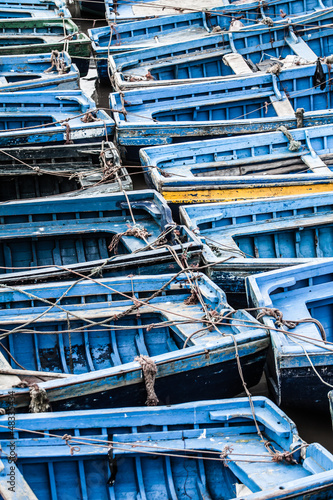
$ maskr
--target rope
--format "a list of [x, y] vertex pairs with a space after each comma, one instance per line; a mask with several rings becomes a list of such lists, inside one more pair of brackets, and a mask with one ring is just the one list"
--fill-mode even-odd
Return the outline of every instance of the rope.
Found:
[[154, 389], [156, 375], [157, 373], [157, 367], [154, 361], [148, 356], [140, 355], [141, 356], [135, 357], [135, 361], [138, 361], [141, 366], [145, 383], [147, 395], [146, 406], [156, 406], [159, 402]]
[[277, 128], [277, 131], [280, 131], [286, 136], [290, 143], [289, 147], [289, 151], [294, 152], [298, 151], [300, 149], [301, 145], [301, 143], [300, 142], [295, 140], [291, 134], [285, 126], [281, 125], [281, 126]]
[[39, 413], [44, 412], [51, 411], [51, 406], [50, 406], [48, 397], [45, 389], [40, 387], [36, 384], [32, 384], [30, 387], [30, 397], [29, 412], [34, 413]]
[[145, 239], [145, 238], [150, 236], [150, 233], [143, 227], [139, 225], [132, 226], [132, 227], [128, 225], [128, 229], [124, 232], [116, 234], [113, 237], [110, 244], [109, 243], [108, 249], [111, 253], [113, 250], [115, 255], [117, 255], [118, 251], [118, 247], [120, 239], [125, 236], [133, 236], [140, 239]]
[[262, 310], [257, 316], [258, 320], [265, 316], [269, 316], [275, 318], [275, 324], [279, 327], [285, 326], [289, 329], [293, 329], [300, 324], [305, 323], [314, 323], [318, 328], [321, 334], [322, 339], [326, 343], [327, 339], [325, 330], [323, 326], [317, 319], [313, 318], [308, 318], [300, 320], [295, 321], [287, 320], [283, 319], [283, 313], [279, 309], [275, 308], [268, 308], [262, 307], [261, 310]]
[[303, 128], [304, 124], [304, 112], [305, 112], [304, 108], [297, 108], [295, 113], [296, 119], [296, 127], [299, 128]]
[[70, 68], [70, 67], [65, 65], [64, 58], [64, 54], [59, 52], [58, 50], [53, 50], [52, 49], [50, 63], [51, 61], [51, 67], [45, 70], [44, 72], [47, 73], [53, 72], [52, 71], [55, 66], [56, 71], [61, 75], [67, 73]]

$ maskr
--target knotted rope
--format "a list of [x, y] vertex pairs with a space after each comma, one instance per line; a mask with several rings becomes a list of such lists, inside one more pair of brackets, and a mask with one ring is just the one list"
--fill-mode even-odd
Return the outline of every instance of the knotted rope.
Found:
[[137, 238], [145, 240], [150, 234], [145, 228], [137, 225], [135, 226], [129, 227], [125, 232], [119, 233], [114, 235], [108, 247], [108, 249], [110, 252], [114, 251], [114, 255], [118, 253], [118, 247], [120, 239], [124, 236], [133, 236]]
[[63, 58], [63, 54], [61, 53], [57, 50], [53, 50], [52, 49], [50, 63], [51, 61], [51, 67], [45, 70], [44, 72], [47, 73], [51, 72], [55, 66], [56, 71], [61, 75], [67, 73], [69, 68], [65, 63]]
[[290, 144], [288, 150], [289, 148], [289, 151], [295, 152], [299, 150], [301, 146], [301, 143], [298, 141], [296, 141], [286, 127], [282, 125], [283, 126], [278, 127], [277, 130], [282, 132], [287, 138]]
[[277, 63], [272, 66], [268, 68], [266, 72], [269, 73], [273, 74], [277, 76], [279, 75], [282, 69], [282, 66], [278, 63]]
[[140, 355], [141, 356], [135, 357], [135, 361], [138, 361], [141, 366], [145, 383], [147, 395], [146, 406], [156, 406], [159, 402], [154, 389], [156, 375], [157, 373], [157, 369], [156, 365], [152, 359], [148, 356]]
[[32, 384], [30, 387], [30, 397], [29, 412], [36, 413], [51, 411], [51, 406], [50, 406], [48, 397], [45, 389], [40, 387], [36, 384]]
[[273, 20], [269, 17], [264, 17], [261, 21], [260, 19], [260, 23], [268, 26], [269, 27], [273, 27], [274, 25], [274, 24]]
[[295, 113], [296, 119], [296, 124], [297, 128], [303, 128], [304, 112], [305, 112], [304, 108], [297, 108]]
[[101, 121], [100, 118], [94, 117], [92, 113], [91, 112], [87, 112], [81, 119], [82, 122], [87, 123], [99, 121]]
[[326, 333], [323, 326], [317, 319], [313, 318], [306, 318], [301, 320], [295, 321], [287, 320], [283, 319], [283, 313], [279, 309], [275, 308], [265, 308], [263, 307], [257, 317], [258, 321], [261, 318], [266, 315], [274, 318], [276, 326], [280, 329], [283, 325], [289, 329], [293, 329], [300, 324], [305, 323], [314, 323], [318, 328], [321, 334], [322, 339], [326, 343], [327, 339], [326, 337]]
[[78, 452], [80, 451], [80, 447], [78, 446], [72, 446], [69, 442], [71, 439], [72, 441], [72, 436], [67, 434], [66, 433], [63, 437], [62, 435], [62, 439], [65, 440], [66, 445], [70, 448], [70, 453], [72, 457], [74, 454], [74, 452]]

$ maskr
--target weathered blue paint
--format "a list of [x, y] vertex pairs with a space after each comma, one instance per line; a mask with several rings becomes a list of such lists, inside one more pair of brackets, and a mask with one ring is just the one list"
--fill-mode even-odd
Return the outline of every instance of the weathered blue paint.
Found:
[[[257, 1], [242, 2], [234, 1], [222, 0], [219, 2], [208, 2], [204, 1], [200, 3], [195, 2], [182, 4], [182, 12], [188, 13], [195, 9], [206, 11], [208, 10], [214, 15], [215, 12], [220, 13], [220, 26], [225, 29], [229, 29], [231, 23], [232, 17], [239, 18], [243, 15], [240, 20], [244, 26], [257, 22], [266, 16], [270, 17], [275, 21], [286, 21], [286, 17], [292, 19], [296, 16], [312, 13], [332, 6], [331, 0], [307, 0], [303, 1], [295, 0], [286, 0], [279, 2], [276, 0], [269, 0], [264, 3]], [[162, 10], [160, 6], [166, 4], [147, 0], [139, 1], [135, 0], [131, 3], [121, 0], [105, 0], [105, 16], [109, 23], [121, 23], [135, 21], [152, 17], [180, 14], [179, 7], [175, 2], [171, 2]], [[90, 5], [87, 1], [86, 5]], [[189, 10], [185, 9], [189, 6]]]
[[[54, 17], [63, 17], [70, 18], [71, 16], [69, 9], [68, 9], [64, 0], [0, 0], [0, 12], [8, 11], [8, 16], [2, 16], [8, 18], [12, 17], [10, 14], [11, 9], [12, 11], [19, 13], [21, 9], [23, 11], [23, 17], [28, 17], [24, 13], [27, 12], [31, 12], [31, 17], [36, 17], [32, 14], [36, 11], [41, 13], [39, 17], [44, 17], [44, 13], [46, 13], [46, 17], [50, 17], [47, 15], [51, 12]], [[13, 17], [17, 17], [15, 14]]]
[[[8, 268], [0, 276], [0, 281], [8, 283], [36, 282], [36, 280], [74, 279], [73, 270], [89, 275], [97, 267], [103, 264], [102, 272], [104, 276], [114, 276], [134, 274], [153, 274], [152, 269], [158, 273], [179, 271], [179, 267], [168, 247], [171, 246], [173, 251], [181, 260], [187, 255], [189, 263], [196, 264], [201, 253], [202, 247], [200, 242], [188, 229], [173, 222], [170, 209], [161, 195], [153, 191], [143, 190], [127, 194], [136, 224], [146, 229], [149, 234], [145, 240], [132, 236], [123, 236], [120, 241], [117, 254], [113, 251], [109, 251], [108, 247], [114, 235], [125, 232], [133, 223], [127, 199], [123, 193], [103, 195], [97, 192], [83, 203], [79, 197], [61, 197], [11, 202], [0, 204], [1, 225], [0, 230], [0, 265]], [[165, 237], [167, 246], [149, 248], [164, 231], [168, 231]]]
[[[322, 91], [319, 87], [313, 88], [314, 64], [283, 71], [279, 78], [271, 74], [262, 74], [216, 82], [201, 83], [135, 90], [122, 93], [110, 93], [110, 107], [114, 110], [113, 115], [117, 130], [117, 142], [121, 145], [131, 147], [127, 154], [135, 156], [139, 147], [157, 144], [167, 144], [217, 136], [243, 134], [276, 130], [279, 125], [285, 125], [289, 128], [295, 128], [297, 123], [295, 112], [298, 108], [302, 108], [307, 112], [305, 126], [333, 122], [333, 101], [329, 82]], [[125, 103], [126, 116], [122, 113], [123, 107], [122, 97]], [[326, 64], [323, 69], [327, 76], [328, 70]]]
[[[101, 143], [86, 143], [88, 144], [34, 147], [21, 147], [13, 153], [11, 148], [0, 149], [0, 202], [17, 199], [35, 198], [53, 195], [65, 195], [79, 197], [88, 197], [120, 191], [120, 185], [116, 177], [111, 177], [104, 181], [101, 166], [101, 153], [102, 147]], [[121, 188], [129, 191], [133, 189], [132, 181], [125, 167], [121, 167], [119, 155], [117, 150], [112, 143], [104, 143], [104, 150], [105, 159], [111, 166], [119, 169], [118, 173], [121, 178]]]
[[29, 91], [39, 91], [56, 89], [59, 90], [76, 90], [80, 88], [79, 83], [79, 72], [76, 66], [72, 63], [68, 53], [64, 52], [60, 54], [60, 61], [62, 61], [66, 68], [64, 72], [58, 72], [54, 66], [51, 71], [45, 71], [51, 69], [51, 54], [43, 54], [15, 56], [0, 56], [0, 92]]
[[[118, 54], [110, 55], [109, 62], [115, 88], [119, 90], [183, 83], [193, 83], [197, 81], [219, 80], [224, 77], [228, 79], [239, 70], [239, 63], [234, 69], [226, 63], [225, 56], [237, 56], [241, 63], [242, 75], [246, 74], [247, 68], [250, 75], [255, 68], [266, 72], [269, 59], [275, 63], [277, 59], [284, 59], [288, 56], [297, 55], [309, 61], [314, 61], [319, 57], [324, 57], [330, 54], [333, 34], [331, 26], [333, 19], [333, 10], [329, 9], [323, 13], [314, 14], [297, 22], [297, 35], [292, 25], [276, 27], [269, 29], [265, 26], [259, 25], [255, 28], [238, 32], [229, 31], [198, 39]], [[264, 65], [258, 65], [264, 61]]]
[[[96, 111], [96, 103], [80, 90], [56, 91], [1, 93], [0, 128], [0, 145], [10, 147], [27, 144], [48, 143], [67, 143], [67, 139], [76, 142], [88, 142], [96, 138], [105, 138], [106, 131], [112, 137], [114, 122], [105, 111], [101, 110]], [[88, 113], [93, 113], [98, 121], [85, 121]], [[70, 127], [66, 136], [66, 123]]]
[[[111, 407], [143, 405], [147, 397], [140, 364], [134, 359], [138, 354], [148, 355], [157, 365], [155, 389], [161, 404], [213, 398], [230, 397], [242, 391], [242, 384], [237, 365], [234, 341], [238, 347], [238, 353], [245, 378], [249, 386], [256, 384], [260, 379], [269, 342], [267, 331], [245, 311], [237, 311], [227, 325], [205, 330], [203, 305], [206, 310], [221, 314], [232, 310], [226, 301], [225, 294], [203, 274], [194, 275], [202, 301], [194, 304], [190, 301], [192, 286], [185, 274], [118, 278], [90, 281], [71, 282], [16, 288], [0, 288], [0, 325], [8, 331], [28, 321], [35, 335], [13, 332], [3, 340], [5, 346], [16, 360], [28, 370], [68, 374], [68, 377], [41, 383], [41, 387], [45, 388], [54, 410]], [[26, 407], [29, 402], [29, 390], [14, 389], [16, 407]], [[144, 301], [162, 287], [164, 291], [141, 306], [127, 312], [138, 301]], [[2, 366], [10, 367], [12, 362], [4, 349], [1, 355]], [[0, 406], [6, 407], [7, 390], [0, 389]], [[12, 376], [4, 375], [1, 381], [11, 390]], [[49, 302], [45, 305], [40, 299], [45, 299]], [[60, 306], [49, 307], [50, 302]]]
[[[13, 432], [17, 456], [13, 469], [24, 494], [20, 498], [47, 500], [51, 498], [96, 500], [146, 498], [156, 497], [166, 499], [197, 500], [208, 498], [213, 500], [243, 498], [251, 500], [283, 499], [287, 498], [319, 500], [333, 498], [333, 456], [319, 444], [306, 444], [298, 434], [294, 423], [267, 398], [253, 397], [253, 414], [246, 398], [211, 401], [149, 408], [127, 408], [40, 414], [17, 415]], [[0, 417], [0, 436], [3, 453], [1, 458], [0, 493], [5, 493], [8, 487], [6, 474], [11, 469], [5, 454], [10, 455], [11, 445], [8, 429], [8, 415]], [[255, 418], [264, 438], [279, 452], [291, 452], [296, 461], [293, 465], [287, 463], [274, 461], [256, 431]], [[72, 455], [63, 437], [66, 433], [81, 443], [68, 442], [75, 447]], [[227, 468], [218, 456], [228, 448]], [[185, 450], [194, 450], [189, 456], [199, 456], [198, 460], [189, 458]], [[31, 434], [37, 430], [45, 434]], [[112, 442], [112, 448], [108, 448], [108, 442]], [[114, 481], [110, 486], [110, 475]]]
[[[313, 323], [302, 323], [291, 330], [282, 326], [291, 336], [271, 329], [271, 347], [267, 362], [267, 376], [270, 389], [278, 404], [289, 406], [313, 408], [321, 408], [328, 412], [327, 386], [320, 380], [319, 376], [328, 384], [333, 384], [333, 365], [332, 348], [333, 332], [332, 313], [333, 309], [332, 286], [333, 258], [323, 263], [309, 263], [259, 274], [246, 278], [246, 284], [249, 301], [255, 307], [273, 307], [281, 311], [285, 320], [297, 321], [297, 320], [313, 318], [321, 322], [325, 330], [328, 343], [324, 344], [319, 328]], [[273, 319], [265, 315], [262, 320], [269, 328], [275, 326]]]
[[321, 193], [304, 196], [293, 196], [261, 199], [229, 203], [220, 203], [189, 205], [180, 208], [181, 221], [204, 241], [203, 257], [205, 264], [210, 264], [209, 275], [224, 291], [234, 293], [245, 293], [244, 278], [249, 275], [283, 267], [322, 260], [333, 256], [333, 193]]
[[[327, 125], [291, 130], [292, 138], [301, 143], [300, 150], [291, 152], [289, 149], [290, 143], [282, 132], [277, 132], [208, 140], [143, 149], [140, 152], [141, 162], [145, 169], [148, 181], [159, 191], [182, 189], [204, 190], [211, 189], [258, 189], [258, 197], [260, 188], [274, 186], [291, 186], [327, 183], [328, 187], [332, 184], [332, 169], [330, 163], [330, 156], [333, 151], [333, 135], [332, 126]], [[327, 155], [327, 164], [318, 157]], [[288, 168], [288, 162], [293, 163]], [[278, 171], [278, 175], [273, 172]]]

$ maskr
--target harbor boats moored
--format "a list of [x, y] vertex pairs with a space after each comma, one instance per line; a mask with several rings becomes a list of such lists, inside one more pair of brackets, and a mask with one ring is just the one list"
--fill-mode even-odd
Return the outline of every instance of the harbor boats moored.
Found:
[[71, 63], [71, 60], [68, 54], [64, 52], [55, 52], [47, 54], [43, 54], [16, 56], [0, 56], [0, 92], [29, 91], [36, 90], [40, 91], [57, 89], [58, 90], [75, 90], [79, 89], [79, 73], [77, 67]]
[[102, 140], [113, 135], [114, 122], [105, 111], [96, 109], [96, 103], [80, 90], [71, 90], [63, 91], [54, 90], [41, 92], [29, 92], [1, 93], [0, 140], [0, 147], [11, 147], [25, 145], [34, 145], [40, 143], [57, 143], [68, 144], [72, 141], [76, 143], [94, 141], [98, 138]]
[[7, 55], [12, 56], [28, 54], [38, 54], [49, 53], [56, 49], [59, 52], [66, 50], [71, 57], [74, 64], [78, 67], [81, 77], [86, 76], [89, 66], [91, 43], [87, 35], [79, 31], [77, 25], [70, 19], [10, 19], [1, 20], [0, 27], [0, 55]]
[[265, 133], [242, 136], [229, 137], [142, 149], [140, 153], [141, 162], [145, 169], [148, 182], [164, 195], [165, 199], [169, 202], [184, 204], [191, 203], [235, 201], [289, 195], [306, 195], [318, 192], [332, 191], [333, 185], [332, 180], [331, 159], [333, 143], [332, 126], [326, 125], [293, 130], [290, 132], [284, 128], [279, 132]]
[[332, 493], [333, 470], [333, 456], [318, 443], [307, 444], [300, 437], [293, 422], [267, 398], [255, 397], [251, 408], [248, 400], [244, 398], [201, 402], [151, 408], [127, 408], [69, 412], [17, 415], [13, 430], [15, 438], [17, 459], [10, 468], [9, 460], [11, 440], [8, 436], [8, 416], [0, 416], [0, 436], [3, 452], [1, 463], [4, 471], [0, 478], [0, 494], [7, 492], [7, 475], [12, 469], [23, 498], [45, 500], [50, 498], [100, 500], [126, 498], [149, 497], [153, 494], [165, 499], [171, 498], [200, 500], [204, 497], [214, 500], [244, 498], [251, 500], [294, 498], [306, 498], [310, 500], [329, 498]]
[[236, 75], [244, 77], [258, 71], [265, 73], [270, 67], [275, 66], [274, 72], [278, 74], [281, 69], [280, 64], [284, 62], [284, 68], [291, 63], [297, 65], [309, 62], [315, 63], [317, 58], [329, 56], [332, 51], [333, 30], [331, 27], [333, 19], [333, 9], [297, 20], [297, 34], [290, 23], [268, 29], [263, 25], [241, 31], [216, 31], [212, 36], [166, 45], [158, 45], [157, 47], [110, 55], [109, 64], [114, 89], [123, 91], [141, 87], [153, 87], [205, 81], [227, 79]]
[[81, 145], [70, 144], [58, 146], [28, 147], [22, 147], [14, 152], [10, 147], [0, 150], [0, 202], [10, 200], [32, 198], [55, 195], [62, 195], [86, 197], [99, 194], [109, 194], [124, 189], [129, 191], [133, 189], [132, 181], [125, 167], [121, 166], [118, 151], [112, 143], [90, 143]]
[[[29, 387], [13, 388], [25, 378], [25, 372], [17, 370], [13, 359], [27, 370], [27, 375], [47, 377], [50, 371], [50, 381], [38, 383], [38, 387], [45, 390], [54, 411], [144, 405], [147, 399], [149, 404], [171, 404], [202, 399], [230, 397], [243, 391], [243, 379], [249, 387], [258, 383], [261, 377], [269, 341], [268, 332], [249, 313], [239, 310], [224, 322], [223, 315], [232, 311], [226, 301], [225, 294], [204, 275], [189, 273], [107, 279], [45, 284], [17, 288], [1, 286], [0, 300], [4, 308], [0, 310], [0, 323], [3, 334], [1, 356], [2, 373], [1, 377], [0, 406], [5, 407], [9, 392], [13, 393], [15, 408], [28, 408], [30, 400]], [[156, 368], [155, 384], [147, 373], [145, 363]], [[29, 334], [25, 325], [29, 325]]]
[[100, 276], [120, 276], [177, 272], [184, 266], [198, 264], [202, 249], [201, 243], [185, 226], [178, 226], [173, 222], [170, 209], [163, 198], [156, 191], [141, 190], [127, 194], [123, 192], [103, 196], [98, 192], [83, 204], [82, 199], [75, 197], [58, 196], [54, 198], [8, 202], [0, 204], [1, 229], [0, 260], [3, 272], [0, 276], [1, 283], [14, 284], [42, 282], [77, 278], [78, 274]]
[[204, 85], [196, 84], [154, 88], [110, 94], [110, 103], [117, 130], [117, 143], [126, 147], [128, 156], [136, 157], [139, 147], [157, 144], [167, 144], [217, 136], [245, 134], [260, 132], [276, 131], [280, 125], [291, 128], [332, 123], [333, 117], [330, 80], [327, 79], [328, 67], [321, 67], [323, 71], [323, 83], [313, 88], [313, 78], [316, 67], [311, 65], [284, 71], [278, 78], [271, 74], [263, 74], [217, 82], [208, 82]]
[[227, 293], [236, 295], [245, 293], [244, 279], [250, 275], [283, 267], [322, 260], [333, 256], [333, 193], [307, 194], [309, 195], [271, 198], [230, 203], [217, 203], [198, 205], [191, 205], [180, 207], [181, 221], [204, 241], [203, 258], [205, 264], [212, 264], [208, 269], [210, 278]]
[[[270, 329], [271, 345], [267, 361], [266, 375], [271, 393], [279, 405], [316, 409], [328, 410], [327, 385], [333, 385], [332, 328], [332, 282], [333, 258], [321, 263], [309, 263], [259, 274], [246, 278], [247, 291], [250, 305], [262, 310], [262, 320]], [[326, 229], [331, 233], [331, 228]]]
[[[31, 17], [35, 17], [32, 15], [36, 11], [40, 13], [40, 17], [44, 17], [48, 18], [50, 14], [53, 17], [61, 17], [70, 18], [71, 16], [69, 9], [67, 8], [66, 1], [62, 0], [0, 0], [0, 12], [2, 12], [0, 18], [5, 18], [18, 17], [21, 12], [22, 14], [21, 18], [28, 17], [28, 12], [32, 13]], [[4, 14], [6, 10], [8, 14], [8, 17]]]

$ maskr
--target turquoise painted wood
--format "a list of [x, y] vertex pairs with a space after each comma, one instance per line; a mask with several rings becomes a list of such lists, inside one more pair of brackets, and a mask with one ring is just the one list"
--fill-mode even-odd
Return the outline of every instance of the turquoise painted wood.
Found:
[[[194, 500], [209, 498], [213, 500], [243, 498], [254, 500], [293, 498], [322, 499], [332, 497], [333, 456], [317, 443], [307, 445], [298, 434], [294, 423], [268, 399], [254, 396], [252, 414], [248, 400], [244, 398], [201, 402], [151, 408], [130, 408], [38, 414], [17, 415], [13, 433], [18, 461], [13, 465], [16, 482], [20, 481], [26, 498], [44, 500], [51, 498], [90, 500], [149, 498], [153, 495], [163, 499], [185, 499], [189, 496]], [[274, 462], [256, 431], [254, 417], [258, 422], [263, 437], [279, 452], [291, 452], [296, 462], [292, 465], [285, 462]], [[0, 417], [0, 438], [4, 453], [10, 455], [10, 433], [8, 429], [8, 415]], [[11, 464], [4, 454], [1, 459], [0, 493], [7, 491], [6, 474]], [[72, 436], [73, 454], [62, 438], [66, 433]], [[218, 455], [227, 450], [227, 468]], [[112, 442], [112, 448], [108, 448], [108, 442]], [[32, 434], [37, 429], [41, 434]]]
[[246, 276], [283, 267], [322, 260], [333, 256], [333, 193], [314, 193], [306, 196], [289, 196], [237, 202], [190, 205], [180, 207], [180, 218], [204, 243], [203, 257], [205, 264], [210, 264], [209, 274], [213, 281], [227, 292], [235, 294], [245, 292], [244, 281]]
[[11, 56], [0, 56], [0, 92], [31, 91], [39, 91], [56, 89], [59, 90], [76, 90], [80, 88], [79, 83], [79, 72], [76, 66], [72, 64], [70, 56], [66, 53], [62, 52], [59, 57], [59, 62], [62, 66], [62, 71], [58, 71], [55, 66], [52, 69], [51, 53], [47, 54], [26, 55]]
[[285, 125], [289, 128], [295, 128], [297, 123], [296, 117], [298, 109], [303, 109], [305, 114], [304, 126], [310, 126], [333, 122], [332, 101], [328, 74], [329, 70], [325, 64], [323, 69], [326, 80], [321, 87], [313, 87], [314, 64], [283, 71], [278, 78], [271, 74], [263, 74], [234, 78], [218, 82], [207, 82], [204, 86], [200, 83], [133, 90], [122, 93], [110, 93], [110, 107], [114, 110], [113, 115], [117, 130], [117, 143], [128, 148], [128, 154], [137, 155], [137, 148], [159, 144], [167, 144], [208, 138], [260, 132], [274, 131], [281, 125]]
[[[54, 91], [2, 93], [1, 98], [0, 121], [0, 145], [10, 147], [30, 144], [47, 143], [68, 143], [72, 140], [76, 143], [105, 138], [106, 130], [110, 138], [113, 132], [114, 122], [105, 111], [101, 110], [96, 111], [96, 103], [80, 90]], [[90, 121], [88, 113], [92, 113], [97, 121]]]
[[308, 61], [316, 61], [317, 57], [324, 57], [330, 55], [333, 50], [332, 8], [303, 18], [297, 18], [297, 34], [292, 24], [276, 26], [268, 30], [266, 25], [262, 25], [236, 32], [228, 31], [217, 32], [211, 36], [192, 40], [119, 54], [112, 54], [109, 59], [110, 70], [113, 76], [113, 85], [116, 90], [129, 90], [134, 88], [197, 82], [201, 81], [218, 80], [237, 74], [250, 74], [258, 69], [265, 72], [270, 64], [274, 64], [279, 60], [292, 56], [300, 57]]
[[[333, 375], [332, 350], [333, 330], [332, 313], [333, 309], [332, 286], [333, 258], [320, 263], [309, 263], [268, 272], [248, 277], [246, 283], [249, 301], [255, 307], [263, 307], [276, 308], [282, 312], [284, 319], [293, 321], [315, 319], [321, 323], [326, 333], [327, 344], [323, 339], [322, 335], [317, 325], [312, 322], [301, 323], [292, 329], [282, 327], [287, 333], [271, 330], [271, 347], [267, 362], [267, 378], [271, 392], [278, 404], [297, 407], [322, 409], [328, 412], [327, 386], [323, 382], [333, 385]], [[269, 327], [274, 327], [274, 320], [265, 314], [262, 319], [263, 323]]]
[[[185, 227], [176, 225], [172, 219], [171, 211], [162, 196], [154, 191], [144, 190], [131, 193], [101, 194], [98, 190], [83, 202], [80, 197], [61, 196], [3, 203], [0, 206], [1, 227], [0, 246], [0, 264], [3, 270], [0, 279], [2, 283], [18, 284], [70, 279], [76, 278], [75, 271], [86, 274], [113, 276], [136, 274], [156, 274], [180, 271], [173, 254], [183, 262], [187, 254], [188, 264], [197, 264], [201, 254], [202, 246], [199, 240]], [[128, 234], [121, 237], [117, 249], [108, 249], [112, 239], [117, 234], [125, 233], [128, 229], [137, 227], [146, 230], [145, 240]], [[130, 207], [136, 223], [133, 223]], [[101, 266], [100, 272], [95, 271]]]
[[[10, 334], [4, 338], [0, 356], [2, 366], [10, 369], [12, 361], [8, 356], [6, 348], [24, 369], [64, 374], [69, 376], [39, 383], [45, 389], [54, 411], [144, 405], [147, 398], [141, 367], [136, 358], [140, 355], [149, 356], [157, 367], [155, 390], [161, 404], [234, 396], [243, 390], [235, 353], [235, 341], [246, 382], [250, 386], [258, 383], [261, 377], [269, 341], [267, 331], [245, 311], [237, 311], [228, 324], [211, 329], [205, 327], [203, 307], [211, 319], [231, 310], [224, 293], [203, 274], [194, 275], [201, 301], [193, 304], [192, 285], [185, 274], [177, 275], [153, 275], [99, 280], [45, 284], [14, 288], [0, 288], [0, 326]], [[8, 394], [24, 375], [20, 376], [4, 375], [0, 398], [0, 407], [6, 407]], [[15, 408], [26, 408], [29, 404], [29, 389], [14, 388]], [[19, 329], [27, 321], [32, 334], [26, 334]], [[211, 310], [215, 311], [214, 316], [209, 315]], [[250, 320], [251, 325], [242, 325]]]
[[[329, 192], [332, 178], [331, 156], [333, 152], [333, 138], [331, 125], [291, 130], [292, 138], [300, 143], [299, 151], [290, 151], [290, 142], [282, 132], [276, 132], [230, 137], [148, 148], [140, 151], [141, 162], [145, 169], [148, 181], [160, 192], [182, 190], [211, 190], [233, 189], [244, 190], [257, 189], [259, 198], [261, 188], [295, 186], [295, 194], [299, 185], [313, 185], [325, 183]], [[240, 191], [238, 199], [243, 198]]]

